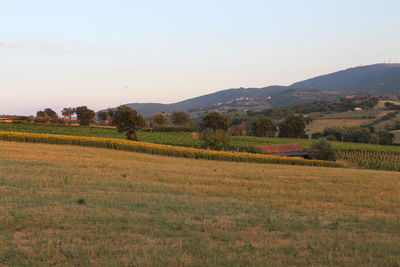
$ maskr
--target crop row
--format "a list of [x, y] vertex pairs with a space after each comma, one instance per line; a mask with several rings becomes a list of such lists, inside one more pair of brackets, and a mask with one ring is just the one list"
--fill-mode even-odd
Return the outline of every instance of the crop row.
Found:
[[[109, 138], [126, 139], [125, 135], [117, 132], [116, 128], [108, 128], [80, 126], [38, 124], [16, 123], [0, 123], [0, 131], [15, 132], [21, 132], [65, 135]], [[139, 140], [146, 142], [178, 146], [193, 147], [198, 148], [202, 146], [198, 139], [194, 139], [189, 132], [150, 132], [138, 131]], [[247, 136], [231, 136], [231, 150], [250, 151], [257, 145], [266, 145], [285, 144], [296, 143], [300, 144], [303, 148], [307, 149], [311, 143], [311, 140], [294, 138], [271, 138]], [[395, 153], [400, 154], [400, 146], [389, 146], [366, 144], [342, 142], [332, 142], [333, 147], [337, 150], [350, 150]]]
[[337, 152], [339, 157], [359, 166], [359, 167], [372, 169], [385, 170], [400, 171], [400, 154], [392, 153], [378, 152], [368, 151], [346, 150], [340, 150]]
[[86, 137], [81, 137], [61, 135], [38, 134], [30, 133], [4, 132], [0, 131], [0, 140], [10, 141], [57, 144], [63, 144], [84, 146], [104, 148], [146, 153], [170, 156], [190, 158], [214, 160], [267, 163], [295, 165], [314, 166], [337, 167], [342, 167], [340, 163], [335, 162], [312, 160], [308, 160], [297, 158], [292, 158], [272, 156], [268, 155], [239, 152], [235, 152], [217, 151], [193, 148], [157, 144], [108, 138]]

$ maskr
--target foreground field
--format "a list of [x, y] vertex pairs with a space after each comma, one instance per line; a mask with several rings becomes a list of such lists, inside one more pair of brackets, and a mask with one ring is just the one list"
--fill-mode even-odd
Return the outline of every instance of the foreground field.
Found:
[[174, 158], [101, 149], [66, 146], [0, 142], [0, 265], [104, 265], [212, 266], [221, 265], [237, 266], [254, 265], [357, 265], [396, 266], [400, 264], [400, 173], [347, 169], [222, 162]]

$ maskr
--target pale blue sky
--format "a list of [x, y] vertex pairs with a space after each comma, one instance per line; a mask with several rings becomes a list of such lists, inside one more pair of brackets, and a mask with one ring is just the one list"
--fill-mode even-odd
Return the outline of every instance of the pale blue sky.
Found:
[[276, 84], [287, 85], [293, 82], [345, 68], [388, 61], [400, 62], [400, 0], [281, 0], [277, 1], [235, 0], [170, 1], [74, 0], [0, 0], [0, 114], [24, 114], [40, 108], [52, 107], [58, 110], [65, 106], [87, 105], [95, 110], [130, 102], [156, 102], [169, 103], [227, 88], [248, 87], [261, 87]]

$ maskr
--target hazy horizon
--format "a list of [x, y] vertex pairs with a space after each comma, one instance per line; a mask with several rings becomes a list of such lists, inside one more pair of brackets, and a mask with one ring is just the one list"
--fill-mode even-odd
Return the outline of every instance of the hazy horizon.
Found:
[[50, 107], [58, 112], [64, 107], [86, 105], [95, 110], [135, 102], [172, 103], [225, 89], [244, 87], [263, 87], [273, 85], [289, 85], [295, 82], [352, 67], [379, 63], [400, 62], [399, 47], [400, 3], [394, 0], [378, 1], [366, 0], [340, 1], [322, 1], [310, 0], [293, 3], [293, 1], [203, 1], [199, 3], [191, 1], [153, 1], [149, 3], [137, 1], [71, 1], [60, 3], [45, 1], [26, 2], [18, 0], [3, 4], [0, 15], [0, 58], [2, 62], [0, 66], [1, 89], [0, 114], [32, 115], [39, 109]]

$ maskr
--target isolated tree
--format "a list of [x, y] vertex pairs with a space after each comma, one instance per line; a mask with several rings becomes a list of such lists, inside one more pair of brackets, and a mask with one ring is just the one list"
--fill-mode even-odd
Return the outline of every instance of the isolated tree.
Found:
[[305, 135], [305, 131], [306, 124], [304, 119], [302, 116], [290, 115], [279, 125], [279, 137], [283, 137], [298, 138], [304, 135]]
[[119, 132], [124, 132], [126, 135], [128, 140], [138, 140], [137, 136], [136, 131], [145, 126], [145, 120], [142, 115], [135, 110], [126, 106], [120, 106], [115, 110], [111, 112], [112, 116], [112, 122], [116, 127]]
[[171, 120], [174, 125], [184, 125], [188, 124], [190, 119], [190, 115], [185, 112], [173, 112], [171, 115]]
[[90, 125], [94, 120], [95, 116], [95, 112], [87, 107], [88, 106], [82, 106], [75, 108], [76, 115], [80, 125]]
[[160, 125], [166, 125], [167, 121], [168, 121], [166, 116], [164, 115], [166, 114], [160, 113], [156, 113], [158, 114], [153, 114], [152, 119], [153, 124]]
[[313, 159], [322, 160], [332, 161], [336, 161], [336, 153], [331, 144], [331, 143], [324, 138], [319, 138], [321, 139], [312, 142], [309, 151], [310, 154]]
[[272, 134], [277, 131], [277, 128], [273, 121], [269, 118], [265, 116], [260, 116], [252, 125], [252, 130], [254, 135], [264, 137], [270, 136]]
[[63, 111], [62, 109], [61, 113], [64, 117], [68, 117], [69, 120], [71, 120], [71, 118], [75, 113], [75, 109], [70, 107], [68, 108], [63, 108]]
[[230, 125], [231, 124], [229, 119], [223, 115], [218, 112], [214, 111], [212, 111], [205, 116], [202, 121], [203, 121], [203, 128], [206, 129], [211, 129], [215, 131], [219, 129], [222, 130], [227, 131]]

